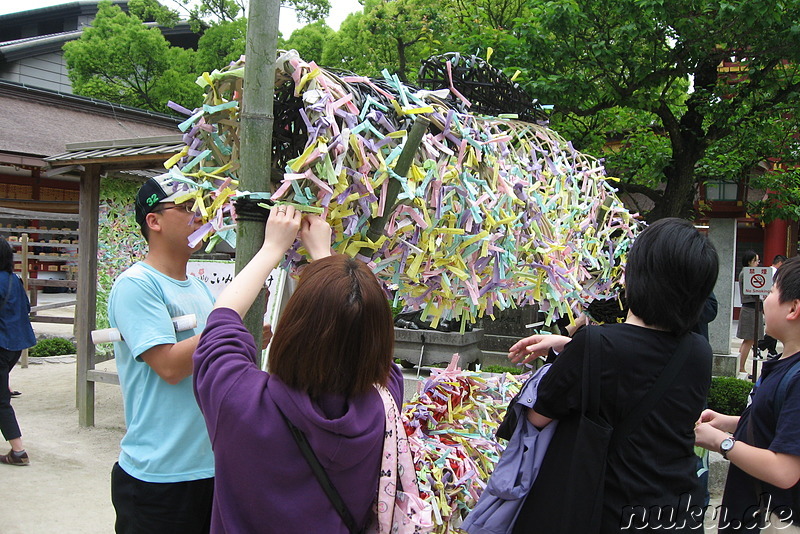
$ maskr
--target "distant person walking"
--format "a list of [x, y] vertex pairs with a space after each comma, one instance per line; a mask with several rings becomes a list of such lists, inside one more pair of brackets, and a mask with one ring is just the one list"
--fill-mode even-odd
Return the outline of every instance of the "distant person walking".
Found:
[[13, 272], [13, 252], [6, 239], [0, 238], [0, 429], [5, 439], [11, 444], [11, 449], [7, 454], [0, 456], [0, 463], [17, 466], [25, 466], [30, 464], [28, 455], [23, 446], [21, 430], [10, 402], [12, 394], [9, 388], [9, 373], [18, 361], [22, 350], [34, 345], [36, 341], [29, 317], [30, 304], [21, 280]]
[[764, 332], [763, 320], [759, 321], [759, 327], [757, 333], [755, 326], [756, 310], [760, 300], [759, 295], [748, 295], [744, 294], [744, 269], [748, 267], [756, 267], [760, 264], [760, 259], [757, 253], [751, 250], [744, 251], [742, 259], [742, 267], [738, 279], [741, 302], [741, 307], [737, 331], [737, 337], [742, 340], [739, 352], [739, 373], [738, 378], [743, 379], [748, 379], [748, 374], [746, 368], [747, 359], [752, 349], [756, 339], [762, 339]]

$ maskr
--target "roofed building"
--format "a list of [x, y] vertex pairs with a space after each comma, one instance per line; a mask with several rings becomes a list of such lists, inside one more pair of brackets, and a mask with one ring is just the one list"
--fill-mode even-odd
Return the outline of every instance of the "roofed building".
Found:
[[[30, 86], [66, 93], [72, 92], [62, 49], [65, 43], [80, 38], [85, 27], [90, 26], [98, 11], [98, 0], [79, 0], [53, 6], [0, 15], [0, 79]], [[200, 35], [192, 31], [186, 21], [171, 27], [161, 27], [149, 21], [146, 25], [157, 26], [165, 37], [173, 46], [196, 49]], [[112, 0], [112, 3], [127, 11], [127, 0]]]

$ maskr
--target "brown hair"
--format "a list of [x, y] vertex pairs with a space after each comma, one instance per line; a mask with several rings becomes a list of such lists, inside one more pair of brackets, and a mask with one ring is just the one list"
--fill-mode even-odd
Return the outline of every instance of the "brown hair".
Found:
[[278, 323], [269, 353], [268, 370], [290, 387], [305, 391], [312, 397], [332, 393], [342, 394], [347, 396], [365, 393], [375, 384], [385, 385], [390, 369], [393, 352], [394, 330], [388, 299], [376, 277], [364, 263], [343, 255], [334, 255], [314, 262], [304, 268], [298, 286], [289, 301]]

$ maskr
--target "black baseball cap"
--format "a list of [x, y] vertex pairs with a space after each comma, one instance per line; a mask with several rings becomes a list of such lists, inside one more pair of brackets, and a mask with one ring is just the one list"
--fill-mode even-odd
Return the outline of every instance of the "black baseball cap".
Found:
[[189, 193], [195, 191], [195, 188], [185, 183], [173, 180], [170, 174], [162, 174], [162, 175], [148, 179], [141, 187], [137, 193], [135, 202], [136, 216], [137, 221], [140, 226], [144, 226], [145, 216], [154, 210], [159, 203], [172, 202], [176, 199]]

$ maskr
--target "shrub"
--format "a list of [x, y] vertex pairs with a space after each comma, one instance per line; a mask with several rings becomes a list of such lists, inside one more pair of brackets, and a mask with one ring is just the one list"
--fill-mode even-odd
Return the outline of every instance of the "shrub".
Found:
[[488, 365], [481, 368], [481, 372], [492, 373], [509, 373], [513, 375], [517, 375], [521, 374], [526, 370], [518, 367], [503, 366], [501, 365]]
[[733, 377], [713, 377], [708, 396], [708, 407], [713, 410], [723, 414], [739, 416], [744, 410], [747, 404], [749, 394], [752, 389], [753, 385], [750, 381], [738, 379]]
[[76, 347], [72, 342], [64, 338], [58, 337], [43, 339], [33, 347], [29, 349], [29, 356], [34, 357], [56, 356], [76, 353]]

